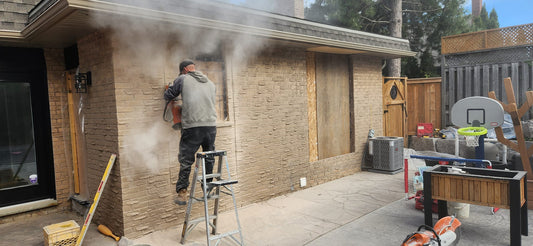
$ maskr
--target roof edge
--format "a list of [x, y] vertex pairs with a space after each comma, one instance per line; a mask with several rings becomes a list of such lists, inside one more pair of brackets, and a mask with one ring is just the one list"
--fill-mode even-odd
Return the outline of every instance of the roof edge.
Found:
[[[375, 52], [399, 57], [416, 55], [416, 52], [408, 50], [389, 48], [349, 42], [306, 35], [285, 32], [269, 29], [215, 20], [192, 16], [173, 13], [127, 5], [96, 0], [63, 0], [69, 2], [69, 5], [74, 8], [96, 11], [100, 11], [146, 18], [154, 20], [191, 25], [194, 26], [240, 33], [249, 34], [262, 37], [309, 43], [313, 44], [326, 45], [335, 47]], [[305, 20], [259, 11], [245, 9], [255, 14], [260, 14], [272, 18], [282, 19], [288, 21], [293, 21], [326, 28], [384, 39], [408, 44], [409, 40], [387, 36], [364, 32], [312, 22]]]
[[[354, 50], [371, 52], [388, 57], [396, 57], [413, 56], [417, 53], [406, 49], [392, 48], [332, 39], [297, 33], [288, 32], [253, 26], [180, 14], [151, 9], [111, 2], [96, 0], [58, 0], [40, 9], [40, 11], [34, 10], [38, 15], [20, 32], [14, 31], [2, 32], [0, 29], [0, 41], [23, 42], [29, 42], [33, 36], [46, 31], [46, 28], [61, 20], [65, 16], [77, 10], [82, 10], [118, 14], [139, 17], [157, 21], [185, 24], [193, 26], [239, 33], [248, 34], [265, 38], [270, 38], [319, 45], [323, 45]], [[312, 26], [372, 37], [384, 39], [405, 44], [410, 42], [404, 39], [370, 33], [332, 26], [313, 22], [297, 18], [274, 14], [257, 10], [245, 9], [244, 11], [260, 15], [285, 21], [297, 22]]]

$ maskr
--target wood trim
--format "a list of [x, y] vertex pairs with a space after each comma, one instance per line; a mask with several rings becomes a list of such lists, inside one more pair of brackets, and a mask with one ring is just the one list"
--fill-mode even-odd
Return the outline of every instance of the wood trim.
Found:
[[73, 74], [69, 73], [70, 72], [65, 72], [65, 79], [68, 95], [68, 101], [69, 119], [70, 127], [71, 147], [73, 166], [74, 189], [76, 194], [80, 193], [79, 171], [78, 152], [78, 144], [77, 125], [77, 121], [75, 116], [76, 114], [76, 108], [74, 104], [73, 85], [74, 81], [73, 78]]
[[315, 56], [315, 52], [306, 52], [307, 78], [307, 86], [308, 108], [308, 113], [309, 135], [309, 161], [313, 162], [318, 160], [318, 147], [317, 114], [317, 106], [316, 83], [316, 77]]

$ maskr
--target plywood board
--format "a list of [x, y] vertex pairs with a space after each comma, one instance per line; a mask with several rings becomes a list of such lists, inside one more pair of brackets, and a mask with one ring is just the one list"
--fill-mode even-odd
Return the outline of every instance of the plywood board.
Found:
[[318, 160], [318, 143], [317, 120], [317, 96], [316, 89], [315, 56], [315, 52], [307, 52], [306, 63], [307, 61], [307, 86], [308, 108], [308, 113], [309, 135], [309, 161], [313, 162]]
[[316, 53], [316, 79], [317, 101], [317, 117], [318, 139], [318, 147], [319, 159], [342, 155], [350, 152], [350, 119], [349, 78], [348, 57], [344, 55], [339, 55]]

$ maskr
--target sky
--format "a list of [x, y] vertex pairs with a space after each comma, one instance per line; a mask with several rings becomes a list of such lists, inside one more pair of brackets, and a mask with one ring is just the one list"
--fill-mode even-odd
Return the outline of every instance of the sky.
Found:
[[[486, 8], [489, 14], [493, 8], [495, 9], [499, 19], [500, 27], [505, 27], [526, 24], [533, 23], [533, 0], [482, 0], [482, 3], [485, 4]], [[466, 4], [465, 8], [471, 13], [471, 0], [466, 0]], [[304, 0], [305, 5], [309, 7], [309, 4], [314, 2], [314, 0]]]
[[[498, 16], [500, 27], [505, 27], [526, 24], [533, 23], [533, 0], [483, 0], [482, 3], [485, 4], [486, 8], [489, 14], [494, 8]], [[467, 3], [465, 7], [471, 13], [471, 1], [467, 0]]]

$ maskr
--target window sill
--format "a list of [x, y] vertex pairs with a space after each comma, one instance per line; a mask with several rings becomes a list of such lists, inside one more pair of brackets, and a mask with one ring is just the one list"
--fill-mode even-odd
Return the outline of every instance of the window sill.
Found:
[[35, 201], [25, 203], [8, 206], [0, 208], [0, 217], [6, 216], [29, 211], [40, 209], [48, 207], [55, 206], [58, 204], [57, 200], [51, 199], [45, 199], [41, 200]]

